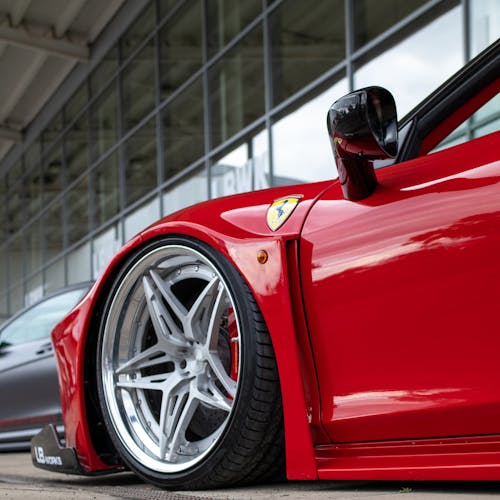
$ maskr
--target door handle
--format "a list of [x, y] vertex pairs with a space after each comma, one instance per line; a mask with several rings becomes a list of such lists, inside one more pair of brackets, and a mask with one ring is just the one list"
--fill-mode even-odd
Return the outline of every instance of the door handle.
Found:
[[46, 354], [53, 351], [53, 348], [51, 342], [44, 344], [36, 351], [36, 355], [41, 355]]

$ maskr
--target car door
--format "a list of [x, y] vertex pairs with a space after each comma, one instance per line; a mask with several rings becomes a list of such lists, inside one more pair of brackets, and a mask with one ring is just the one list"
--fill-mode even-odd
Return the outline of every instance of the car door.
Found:
[[[500, 296], [500, 163], [499, 159], [500, 131], [429, 154], [423, 146], [432, 147], [452, 129], [447, 121], [458, 127], [457, 113], [450, 113], [440, 123], [426, 119], [434, 126], [419, 135], [418, 145], [407, 149], [418, 151], [418, 157], [377, 171], [378, 185], [372, 195], [360, 201], [344, 200], [339, 183], [335, 184], [313, 207], [303, 228], [301, 244], [301, 260], [303, 295], [320, 389], [322, 422], [333, 442], [378, 441], [477, 435], [500, 433], [500, 392], [498, 303]], [[497, 80], [487, 88], [488, 99], [498, 91]]]
[[57, 375], [50, 337], [45, 337], [39, 340], [13, 345], [5, 344], [0, 347], [0, 391], [2, 403], [0, 407], [0, 426], [3, 431], [9, 428], [35, 426], [48, 420], [55, 422], [60, 420], [60, 405]]

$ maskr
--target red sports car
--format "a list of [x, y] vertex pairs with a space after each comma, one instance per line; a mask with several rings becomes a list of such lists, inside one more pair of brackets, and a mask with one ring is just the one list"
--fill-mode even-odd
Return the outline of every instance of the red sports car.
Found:
[[397, 125], [393, 96], [379, 86], [356, 91], [335, 102], [328, 113], [328, 129], [339, 173], [337, 180], [266, 190], [214, 200], [185, 209], [158, 222], [126, 244], [76, 309], [54, 329], [53, 340], [58, 362], [66, 436], [64, 449], [49, 426], [31, 442], [34, 465], [64, 472], [95, 474], [129, 468], [148, 481], [165, 488], [205, 488], [274, 478], [284, 473], [291, 479], [500, 479], [500, 325], [498, 317], [500, 294], [500, 132], [496, 131], [499, 118], [500, 46], [498, 41], [455, 75]]

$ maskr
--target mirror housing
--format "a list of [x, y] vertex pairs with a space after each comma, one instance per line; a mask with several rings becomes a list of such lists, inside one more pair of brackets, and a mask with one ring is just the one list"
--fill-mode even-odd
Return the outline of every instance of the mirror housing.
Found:
[[329, 110], [327, 116], [327, 127], [338, 171], [340, 181], [344, 196], [348, 200], [354, 201], [363, 199], [371, 195], [377, 186], [377, 181], [374, 168], [374, 161], [383, 159], [394, 158], [398, 150], [397, 112], [393, 96], [389, 91], [381, 87], [372, 86], [350, 93], [336, 101]]

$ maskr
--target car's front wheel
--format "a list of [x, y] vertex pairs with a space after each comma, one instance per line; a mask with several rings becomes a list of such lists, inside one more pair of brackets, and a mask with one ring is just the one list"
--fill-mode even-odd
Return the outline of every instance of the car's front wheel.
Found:
[[114, 283], [102, 320], [97, 351], [98, 393], [105, 423], [115, 447], [126, 464], [140, 476], [159, 486], [178, 489], [207, 488], [255, 480], [281, 473], [283, 468], [283, 435], [281, 402], [276, 364], [270, 338], [255, 300], [240, 275], [225, 258], [209, 246], [191, 239], [179, 237], [152, 242], [132, 256]]

